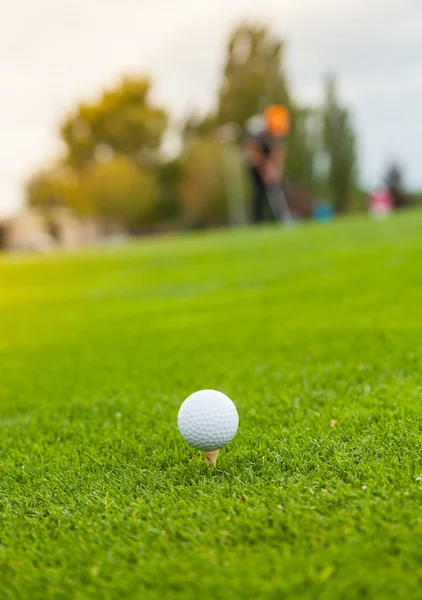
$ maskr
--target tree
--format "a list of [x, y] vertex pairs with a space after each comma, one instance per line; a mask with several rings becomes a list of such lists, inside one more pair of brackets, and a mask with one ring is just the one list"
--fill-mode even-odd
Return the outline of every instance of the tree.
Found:
[[320, 125], [317, 111], [313, 109], [296, 106], [291, 109], [291, 132], [288, 142], [288, 150], [285, 170], [287, 179], [292, 182], [299, 183], [314, 193], [318, 193], [318, 182], [317, 173], [315, 167], [315, 156], [320, 144]]
[[193, 227], [202, 227], [211, 223], [227, 223], [228, 219], [227, 203], [222, 149], [219, 143], [209, 140], [197, 140], [184, 153], [181, 159], [182, 165], [182, 176], [179, 188], [183, 217], [187, 225]]
[[284, 46], [282, 41], [274, 38], [266, 27], [249, 24], [240, 24], [233, 32], [229, 40], [225, 65], [219, 93], [216, 115], [217, 124], [223, 124], [234, 122], [243, 127], [248, 119], [255, 114], [262, 112], [268, 104], [279, 103], [291, 107], [291, 100], [286, 79], [283, 60]]
[[116, 222], [131, 228], [138, 226], [149, 221], [153, 212], [157, 196], [156, 182], [152, 174], [138, 167], [136, 163], [127, 157], [119, 156], [105, 163], [93, 162], [85, 171], [81, 179], [80, 188], [81, 197], [92, 207], [96, 215], [109, 222]]
[[388, 169], [385, 178], [385, 183], [393, 199], [394, 205], [397, 208], [401, 208], [409, 204], [409, 200], [403, 190], [403, 177], [402, 170], [398, 164], [392, 164]]
[[46, 215], [58, 207], [70, 207], [83, 214], [87, 215], [92, 213], [92, 207], [88, 204], [81, 201], [79, 194], [78, 180], [76, 174], [66, 165], [60, 162], [56, 162], [49, 167], [35, 173], [28, 181], [25, 188], [28, 205], [38, 208]]
[[163, 161], [158, 164], [156, 168], [156, 175], [158, 183], [158, 198], [154, 213], [156, 221], [168, 221], [179, 217], [181, 208], [180, 203], [179, 190], [183, 174], [182, 161], [180, 156], [168, 161]]
[[322, 109], [322, 151], [325, 155], [327, 166], [327, 173], [326, 186], [330, 199], [337, 210], [342, 211], [347, 210], [349, 201], [356, 184], [356, 172], [357, 168], [356, 161], [357, 156], [356, 139], [348, 110], [340, 104], [337, 96], [336, 83], [333, 77], [327, 78], [325, 100]]
[[79, 171], [94, 161], [108, 161], [116, 155], [128, 156], [144, 167], [151, 162], [151, 157], [159, 149], [163, 134], [167, 126], [168, 117], [165, 111], [152, 103], [149, 97], [151, 86], [149, 79], [139, 78], [124, 78], [117, 86], [103, 92], [98, 101], [91, 104], [87, 103], [80, 103], [76, 109], [64, 122], [61, 128], [61, 135], [66, 147], [68, 163]]

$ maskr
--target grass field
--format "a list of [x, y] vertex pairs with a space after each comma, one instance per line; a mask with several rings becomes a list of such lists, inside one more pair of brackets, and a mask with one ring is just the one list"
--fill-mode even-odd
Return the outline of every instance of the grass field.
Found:
[[[381, 224], [358, 218], [324, 226], [306, 225], [287, 231], [271, 228], [146, 241], [120, 248], [111, 247], [68, 256], [0, 257], [0, 599], [234, 599], [420, 599], [422, 578], [422, 426], [422, 212], [409, 212]], [[209, 470], [202, 456], [183, 442], [175, 426], [178, 409], [185, 396], [200, 388], [216, 388], [230, 395], [241, 414], [238, 436], [220, 454], [217, 470]]]

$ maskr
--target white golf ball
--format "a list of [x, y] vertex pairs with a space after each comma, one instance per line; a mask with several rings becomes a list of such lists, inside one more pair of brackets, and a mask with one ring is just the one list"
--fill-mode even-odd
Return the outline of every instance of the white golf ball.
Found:
[[236, 407], [232, 401], [223, 393], [213, 390], [201, 390], [192, 394], [182, 403], [178, 415], [178, 428], [183, 438], [192, 446], [201, 450], [217, 450], [231, 441], [237, 433], [239, 419]]

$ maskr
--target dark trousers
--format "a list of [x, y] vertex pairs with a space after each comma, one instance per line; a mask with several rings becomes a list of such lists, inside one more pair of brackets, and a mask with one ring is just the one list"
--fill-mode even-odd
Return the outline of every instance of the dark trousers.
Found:
[[284, 194], [283, 182], [276, 183], [272, 186], [266, 187], [259, 170], [249, 164], [248, 169], [252, 183], [252, 191], [253, 197], [252, 199], [253, 219], [255, 223], [259, 223], [267, 219], [268, 215], [271, 220], [281, 222], [291, 220], [292, 216]]
[[[272, 188], [267, 189], [260, 173], [256, 167], [249, 165], [248, 168], [252, 184], [252, 199], [253, 219], [255, 223], [259, 223], [265, 220], [268, 215], [273, 220], [281, 220], [283, 216], [282, 206], [280, 204], [280, 184], [277, 184]], [[269, 199], [269, 195], [271, 195], [271, 200]]]
[[250, 165], [248, 169], [252, 185], [252, 213], [254, 222], [257, 223], [263, 222], [268, 211], [268, 202], [266, 188], [264, 182], [258, 169]]

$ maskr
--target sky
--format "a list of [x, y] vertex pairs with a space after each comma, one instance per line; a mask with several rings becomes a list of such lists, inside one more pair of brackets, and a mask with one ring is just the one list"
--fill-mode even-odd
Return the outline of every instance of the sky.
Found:
[[321, 99], [323, 77], [330, 72], [338, 75], [341, 100], [351, 109], [358, 134], [361, 177], [365, 186], [372, 187], [379, 184], [386, 167], [392, 161], [397, 161], [404, 167], [405, 181], [409, 187], [422, 189], [421, 147], [422, 133], [422, 0], [355, 0], [352, 4], [334, 0], [270, 0], [161, 0], [30, 0], [14, 0], [0, 3], [0, 216], [18, 210], [23, 201], [23, 185], [29, 174], [44, 164], [59, 151], [58, 125], [78, 100], [94, 99], [103, 87], [113, 84], [123, 74], [147, 74], [153, 78], [155, 99], [170, 110], [174, 119], [179, 119], [193, 109], [204, 111], [211, 107], [219, 85], [226, 40], [233, 26], [242, 19], [258, 20], [271, 26], [274, 33], [286, 40], [286, 64], [292, 89], [296, 97], [307, 104]]

